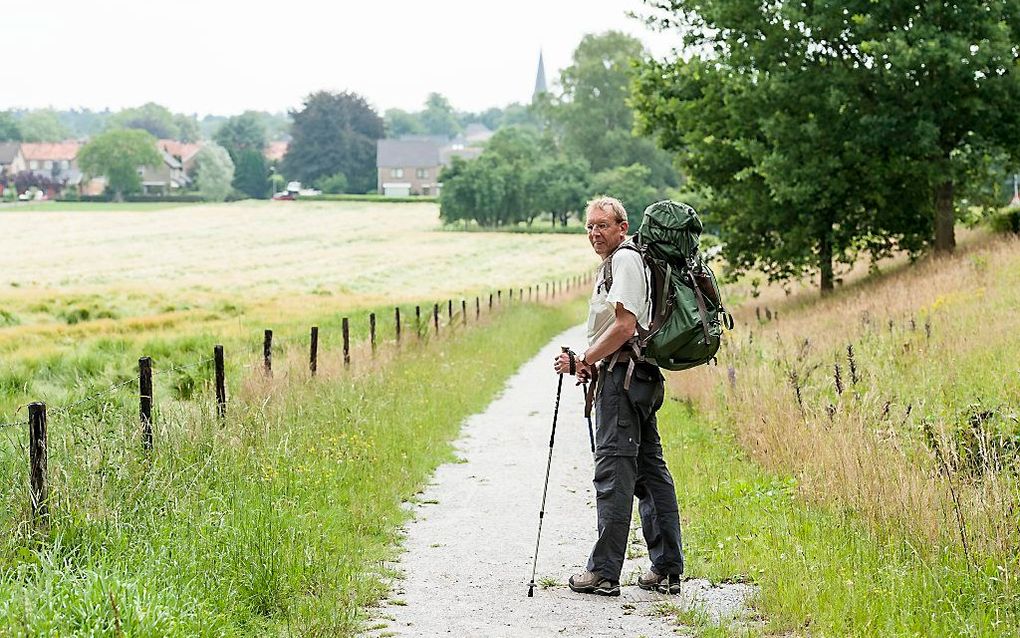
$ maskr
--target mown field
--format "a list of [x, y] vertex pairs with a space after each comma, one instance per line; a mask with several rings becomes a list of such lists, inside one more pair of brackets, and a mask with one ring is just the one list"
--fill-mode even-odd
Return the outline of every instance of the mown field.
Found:
[[716, 628], [694, 609], [679, 616], [706, 635], [747, 632], [756, 635], [891, 636], [1014, 636], [1020, 634], [1020, 423], [1020, 252], [1017, 240], [975, 234], [953, 258], [890, 266], [887, 273], [858, 278], [829, 298], [767, 290], [737, 310], [738, 329], [728, 334], [719, 365], [673, 376], [674, 397], [660, 416], [685, 518], [691, 574], [759, 583], [757, 620], [749, 627]]
[[[37, 207], [0, 212], [0, 424], [0, 460], [0, 636], [351, 635], [361, 624], [365, 608], [384, 594], [406, 500], [412, 500], [437, 464], [450, 459], [450, 445], [464, 417], [483, 408], [519, 364], [584, 313], [573, 291], [546, 302], [543, 285], [589, 269], [593, 259], [577, 237], [439, 232], [436, 206], [323, 202], [311, 204], [239, 204], [175, 207]], [[28, 496], [27, 401], [49, 404], [49, 522], [34, 523]], [[142, 449], [138, 413], [137, 359], [144, 354], [154, 358], [154, 447], [149, 454]], [[227, 346], [228, 415], [222, 422], [215, 415], [209, 357], [216, 342]], [[340, 316], [351, 318], [354, 346], [350, 368], [340, 358]], [[275, 329], [272, 379], [261, 373], [262, 329]], [[308, 371], [308, 328], [320, 326], [319, 374], [313, 379]], [[374, 354], [365, 343], [369, 312], [378, 311], [379, 347]], [[459, 299], [483, 298], [480, 319], [460, 313]], [[543, 301], [521, 304], [520, 288], [542, 283]], [[403, 340], [395, 344], [393, 311], [403, 308]], [[443, 302], [438, 338], [428, 316], [435, 302]], [[422, 338], [415, 329], [413, 305], [423, 305]], [[446, 315], [446, 299], [458, 300], [453, 320]], [[504, 290], [490, 313], [487, 294]]]

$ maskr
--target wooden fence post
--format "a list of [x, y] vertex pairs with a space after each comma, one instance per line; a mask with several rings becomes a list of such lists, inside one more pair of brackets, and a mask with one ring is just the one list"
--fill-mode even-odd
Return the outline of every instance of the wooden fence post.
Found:
[[318, 336], [319, 328], [317, 327], [311, 327], [310, 340], [310, 372], [312, 376], [316, 376], [317, 368]]
[[37, 523], [44, 523], [48, 518], [47, 454], [47, 420], [45, 403], [35, 402], [28, 405], [29, 419], [30, 470], [30, 496], [33, 519]]
[[478, 320], [480, 316], [480, 300], [478, 296], [476, 296], [476, 320]]
[[512, 287], [508, 290], [508, 295], [509, 299], [508, 300], [511, 305], [513, 301], [513, 291]]
[[433, 318], [435, 333], [438, 334], [439, 330], [439, 304], [435, 302], [433, 310]]
[[400, 310], [399, 306], [395, 308], [394, 312], [395, 326], [395, 339], [397, 344], [399, 345], [401, 338], [401, 327]]
[[461, 304], [462, 320], [462, 324], [465, 325], [467, 324], [466, 303], [466, 299], [462, 299]]
[[523, 302], [523, 288], [519, 288], [518, 291], [518, 298], [519, 302]]
[[348, 317], [342, 317], [342, 324], [343, 348], [343, 358], [345, 367], [349, 367], [350, 363], [350, 344], [349, 321]]
[[153, 394], [152, 379], [151, 358], [142, 356], [139, 360], [139, 411], [142, 430], [142, 440], [144, 451], [151, 452], [153, 445], [152, 422], [152, 410]]
[[272, 347], [273, 331], [267, 328], [264, 332], [263, 354], [264, 360], [264, 371], [267, 376], [272, 376]]
[[220, 420], [224, 419], [226, 415], [226, 400], [225, 377], [224, 346], [217, 344], [214, 348], [215, 385], [217, 408], [217, 415]]
[[421, 338], [421, 311], [420, 306], [416, 305], [415, 309], [416, 317], [416, 333], [419, 341]]
[[369, 318], [370, 328], [370, 342], [371, 350], [374, 357], [376, 350], [376, 316], [374, 312], [370, 314]]
[[488, 306], [490, 312], [491, 312], [493, 305], [493, 295], [490, 291], [489, 297], [489, 301]]
[[452, 303], [452, 299], [448, 299], [448, 323], [452, 323], [452, 310], [453, 306]]
[[500, 289], [498, 290], [497, 291], [497, 305], [501, 306], [502, 302], [502, 290]]

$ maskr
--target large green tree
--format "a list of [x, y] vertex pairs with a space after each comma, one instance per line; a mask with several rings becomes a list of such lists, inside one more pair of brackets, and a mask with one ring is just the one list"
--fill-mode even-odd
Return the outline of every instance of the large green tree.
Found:
[[453, 108], [445, 97], [438, 93], [430, 93], [427, 98], [425, 108], [418, 116], [427, 134], [452, 137], [461, 131], [457, 116]]
[[178, 139], [179, 127], [175, 120], [174, 114], [166, 107], [151, 101], [138, 107], [125, 108], [109, 118], [109, 126], [131, 129], [138, 129], [146, 131], [155, 137], [161, 139]]
[[156, 166], [163, 160], [156, 148], [156, 139], [147, 131], [135, 129], [115, 129], [98, 135], [82, 148], [78, 155], [78, 163], [84, 172], [93, 176], [107, 176], [107, 189], [111, 191], [117, 201], [122, 201], [124, 194], [140, 191], [141, 184], [138, 169], [143, 166]]
[[416, 113], [412, 113], [399, 109], [394, 108], [386, 110], [384, 118], [387, 137], [396, 138], [407, 135], [419, 135], [424, 134], [425, 128], [420, 119], [420, 115]]
[[644, 129], [656, 133], [664, 147], [679, 153], [689, 178], [709, 196], [727, 248], [727, 257], [736, 270], [758, 268], [774, 281], [818, 271], [822, 293], [834, 289], [834, 262], [852, 263], [862, 249], [877, 257], [896, 247], [916, 252], [928, 236], [930, 225], [917, 205], [925, 196], [923, 175], [913, 164], [896, 160], [901, 134], [899, 116], [874, 101], [874, 83], [854, 55], [855, 46], [844, 42], [854, 18], [836, 6], [780, 2], [734, 8], [732, 2], [670, 2], [669, 24], [683, 30], [691, 55], [666, 62], [646, 61], [633, 95]]
[[238, 164], [241, 151], [250, 150], [262, 152], [267, 144], [267, 138], [266, 129], [262, 117], [254, 111], [247, 111], [239, 115], [228, 118], [214, 133], [213, 138], [220, 146], [227, 150], [235, 164]]
[[562, 137], [564, 151], [569, 155], [585, 158], [595, 172], [639, 162], [649, 168], [649, 177], [656, 187], [678, 185], [678, 175], [672, 164], [671, 156], [657, 147], [650, 139], [633, 135], [634, 113], [630, 102], [632, 81], [635, 75], [635, 62], [648, 57], [640, 41], [621, 32], [609, 31], [604, 33], [586, 35], [573, 53], [571, 64], [562, 71], [560, 78], [562, 92], [545, 106], [535, 105], [545, 112]]
[[248, 197], [256, 199], [267, 199], [270, 195], [270, 185], [268, 177], [268, 167], [262, 151], [251, 149], [244, 149], [236, 152], [236, 159], [233, 187]]
[[50, 109], [32, 110], [25, 114], [18, 123], [22, 141], [29, 142], [57, 142], [67, 139], [70, 135], [70, 130], [61, 122], [57, 113]]
[[0, 111], [0, 142], [7, 141], [20, 141], [22, 137], [21, 131], [17, 121], [10, 112], [4, 111]]
[[384, 136], [384, 122], [362, 96], [350, 92], [336, 93], [324, 91], [310, 94], [301, 110], [293, 112], [292, 140], [283, 161], [284, 174], [308, 184], [314, 184], [319, 178], [342, 173], [347, 176], [350, 192], [368, 192], [376, 187], [376, 141]]
[[234, 176], [234, 165], [227, 151], [216, 143], [208, 143], [203, 146], [195, 156], [196, 172], [195, 178], [198, 191], [203, 198], [209, 201], [223, 201], [230, 192]]

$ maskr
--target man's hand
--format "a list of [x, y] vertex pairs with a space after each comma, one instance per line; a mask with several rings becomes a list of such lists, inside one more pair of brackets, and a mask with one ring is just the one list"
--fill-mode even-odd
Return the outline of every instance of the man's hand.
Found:
[[[570, 354], [566, 353], [560, 353], [554, 361], [554, 370], [559, 374], [570, 374]], [[591, 375], [590, 367], [580, 361], [578, 356], [574, 355], [575, 374], [580, 378], [590, 379]]]

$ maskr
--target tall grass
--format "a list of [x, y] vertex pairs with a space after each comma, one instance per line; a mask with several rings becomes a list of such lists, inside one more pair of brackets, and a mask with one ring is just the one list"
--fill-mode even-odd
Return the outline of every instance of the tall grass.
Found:
[[[218, 424], [201, 380], [191, 397], [158, 400], [154, 453], [144, 457], [138, 444], [136, 403], [129, 393], [50, 421], [51, 522], [47, 530], [35, 530], [28, 522], [24, 435], [9, 430], [0, 446], [1, 499], [0, 519], [0, 635], [188, 636], [201, 635], [351, 635], [359, 626], [366, 607], [381, 596], [400, 525], [408, 516], [400, 502], [413, 499], [437, 464], [451, 458], [451, 443], [464, 417], [484, 407], [518, 365], [581, 314], [577, 303], [560, 306], [517, 306], [493, 317], [490, 324], [420, 346], [406, 343], [400, 355], [345, 371], [333, 354], [313, 380], [305, 371], [306, 361], [296, 353], [280, 359], [272, 380], [253, 373], [232, 388], [228, 421]], [[174, 396], [161, 387], [158, 396]]]
[[[733, 433], [735, 441], [768, 473], [788, 479], [798, 498], [826, 516], [826, 523], [791, 533], [802, 543], [800, 552], [786, 556], [804, 571], [783, 569], [784, 574], [814, 583], [808, 586], [769, 577], [762, 605], [784, 619], [823, 616], [822, 634], [911, 635], [927, 622], [943, 628], [930, 635], [993, 635], [1020, 624], [1020, 589], [1016, 582], [1020, 546], [1018, 466], [1020, 390], [1016, 361], [1020, 359], [1020, 257], [1015, 239], [981, 239], [951, 259], [930, 260], [884, 277], [869, 277], [826, 299], [809, 302], [796, 296], [777, 304], [781, 319], [757, 321], [752, 306], [741, 310], [738, 330], [728, 334], [721, 365], [678, 377], [675, 387]], [[850, 595], [863, 579], [870, 587], [868, 596]], [[838, 562], [846, 561], [862, 572], [856, 577]], [[773, 539], [779, 547], [790, 547], [782, 533]], [[868, 597], [897, 602], [889, 606]], [[784, 566], [772, 559], [770, 570]], [[772, 550], [761, 545], [759, 556]], [[803, 552], [819, 552], [807, 560]]]

